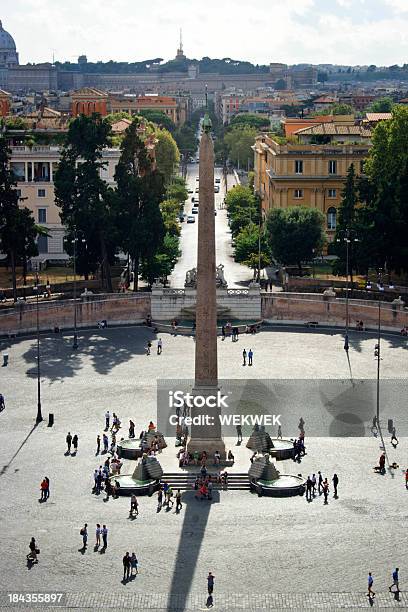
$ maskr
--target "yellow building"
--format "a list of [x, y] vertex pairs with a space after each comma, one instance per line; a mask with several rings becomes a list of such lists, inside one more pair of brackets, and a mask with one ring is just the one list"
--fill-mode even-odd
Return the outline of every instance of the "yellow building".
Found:
[[[271, 208], [285, 208], [295, 206], [305, 206], [318, 209], [324, 214], [328, 242], [333, 240], [336, 227], [337, 213], [341, 200], [341, 195], [348, 169], [353, 163], [357, 175], [361, 173], [371, 145], [370, 138], [370, 131], [361, 126], [337, 125], [332, 123], [313, 126], [298, 131], [295, 135], [298, 142], [287, 141], [284, 137], [275, 138], [264, 134], [257, 137], [253, 148], [254, 152], [255, 190], [260, 195], [264, 216]], [[325, 144], [312, 144], [320, 141]]]

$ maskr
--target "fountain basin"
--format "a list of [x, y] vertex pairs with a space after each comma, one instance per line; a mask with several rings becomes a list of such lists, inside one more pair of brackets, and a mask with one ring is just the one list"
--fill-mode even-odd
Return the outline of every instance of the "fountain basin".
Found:
[[160, 485], [160, 481], [156, 480], [148, 480], [142, 481], [133, 478], [133, 475], [129, 474], [125, 474], [111, 477], [112, 482], [118, 481], [120, 486], [117, 491], [117, 494], [123, 496], [129, 496], [133, 494], [137, 495], [152, 495], [156, 491], [157, 491]]
[[269, 450], [271, 457], [277, 460], [293, 459], [295, 451], [293, 445], [293, 440], [287, 439], [280, 439], [273, 438], [272, 440], [274, 447]]
[[259, 496], [284, 497], [303, 495], [305, 488], [305, 480], [303, 477], [285, 474], [283, 474], [273, 480], [252, 480], [250, 483], [251, 491], [257, 492]]
[[142, 457], [142, 450], [140, 447], [140, 439], [136, 438], [132, 439], [126, 439], [121, 441], [117, 444], [117, 448], [118, 454], [121, 458], [134, 460]]

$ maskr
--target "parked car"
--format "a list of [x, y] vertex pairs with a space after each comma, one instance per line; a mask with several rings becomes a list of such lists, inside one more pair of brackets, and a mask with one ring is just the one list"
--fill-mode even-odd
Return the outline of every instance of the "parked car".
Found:
[[199, 210], [197, 209], [199, 208], [194, 206], [192, 209], [192, 214], [198, 214]]
[[221, 181], [221, 179], [220, 178], [216, 178], [215, 180], [216, 181], [214, 182], [219, 184]]
[[214, 188], [214, 193], [219, 193], [219, 187], [217, 184]]
[[185, 215], [184, 214], [180, 214], [179, 216], [179, 220], [180, 222], [184, 222], [185, 218]]
[[191, 215], [187, 216], [187, 223], [195, 223], [195, 217]]
[[218, 210], [214, 209], [214, 215], [217, 216], [217, 211]]
[[188, 193], [190, 194], [194, 193], [194, 190], [192, 189], [188, 189]]
[[195, 199], [194, 195], [191, 199], [191, 202], [194, 203], [195, 201]]
[[197, 175], [196, 179], [197, 183], [199, 181], [199, 177]]
[[195, 193], [199, 193], [199, 189], [198, 186], [195, 190]]

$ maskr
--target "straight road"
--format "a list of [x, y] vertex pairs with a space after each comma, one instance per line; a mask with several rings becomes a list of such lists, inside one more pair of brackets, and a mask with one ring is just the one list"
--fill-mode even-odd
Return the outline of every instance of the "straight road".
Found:
[[[220, 178], [220, 191], [215, 196], [215, 208], [217, 212], [215, 227], [216, 239], [216, 264], [224, 264], [224, 274], [229, 288], [246, 286], [251, 281], [253, 274], [249, 268], [233, 261], [233, 249], [231, 243], [231, 235], [228, 225], [226, 210], [221, 208], [225, 195], [225, 188], [221, 168], [215, 168], [214, 178]], [[169, 279], [172, 287], [180, 288], [184, 287], [186, 272], [197, 265], [198, 215], [194, 215], [197, 222], [189, 224], [185, 221], [182, 223], [180, 241], [180, 246], [182, 253]], [[192, 197], [198, 198], [199, 194], [195, 192], [199, 185], [198, 179], [198, 164], [188, 164], [186, 181], [188, 189], [193, 189], [194, 193], [190, 194], [184, 210], [187, 215], [191, 215], [193, 205], [191, 201]], [[227, 185], [229, 189], [236, 184], [234, 174], [228, 174]]]

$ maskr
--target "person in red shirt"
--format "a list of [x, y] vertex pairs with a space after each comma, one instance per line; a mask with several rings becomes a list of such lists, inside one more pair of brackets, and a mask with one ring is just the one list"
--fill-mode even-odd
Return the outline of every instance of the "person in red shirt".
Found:
[[405, 484], [407, 490], [408, 488], [408, 469], [407, 467], [405, 474]]
[[41, 492], [41, 496], [40, 500], [41, 502], [46, 501], [47, 497], [47, 492], [48, 484], [45, 478], [44, 478], [41, 483], [40, 486]]

